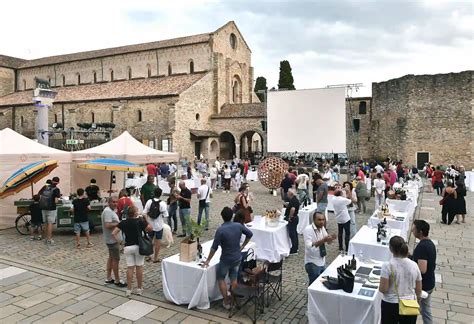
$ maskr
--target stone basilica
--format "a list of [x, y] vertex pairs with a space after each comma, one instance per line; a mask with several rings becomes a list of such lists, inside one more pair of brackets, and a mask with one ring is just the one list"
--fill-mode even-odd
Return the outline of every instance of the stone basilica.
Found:
[[[234, 155], [243, 157], [264, 152], [266, 141], [261, 122], [265, 114], [264, 107], [253, 92], [253, 69], [251, 65], [251, 51], [235, 23], [231, 21], [213, 32], [191, 36], [141, 44], [26, 60], [0, 55], [0, 129], [9, 127], [30, 138], [35, 138], [35, 110], [32, 100], [35, 77], [48, 80], [57, 95], [53, 107], [49, 113], [49, 124], [60, 123], [65, 129], [76, 128], [78, 123], [114, 123], [113, 138], [126, 130], [139, 140], [156, 149], [171, 150], [188, 159], [202, 155], [210, 159], [220, 156], [227, 159]], [[50, 137], [50, 145], [59, 148], [68, 149], [62, 136], [58, 134]], [[98, 144], [105, 139], [84, 138], [86, 147]]]

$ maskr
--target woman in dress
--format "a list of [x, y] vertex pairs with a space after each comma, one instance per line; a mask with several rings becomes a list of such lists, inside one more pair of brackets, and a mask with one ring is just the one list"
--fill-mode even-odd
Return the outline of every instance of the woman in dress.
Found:
[[137, 208], [133, 205], [128, 208], [127, 214], [127, 218], [122, 220], [113, 231], [112, 235], [120, 242], [120, 230], [125, 235], [125, 241], [124, 254], [126, 258], [127, 268], [127, 285], [126, 296], [130, 297], [132, 293], [133, 274], [135, 272], [137, 283], [136, 295], [142, 295], [143, 291], [143, 268], [145, 256], [139, 254], [138, 236], [144, 231], [151, 232], [152, 228], [150, 224], [148, 224], [144, 218], [138, 216]]
[[421, 273], [418, 266], [415, 262], [408, 258], [408, 245], [401, 236], [395, 236], [390, 239], [389, 247], [393, 257], [390, 261], [386, 262], [382, 265], [379, 290], [382, 294], [381, 311], [381, 324], [404, 323], [411, 323], [415, 324], [417, 316], [405, 316], [399, 315], [399, 299], [409, 299], [414, 300], [420, 297], [422, 290], [422, 280]]
[[385, 191], [386, 185], [384, 179], [382, 178], [382, 174], [378, 173], [375, 180], [374, 179], [375, 195], [375, 210], [378, 210], [380, 205], [384, 204], [385, 198]]
[[[457, 193], [454, 187], [454, 184], [450, 181], [445, 189], [443, 189], [442, 196], [443, 197], [442, 202], [442, 219], [441, 223], [450, 225], [453, 221], [456, 214], [456, 205]], [[448, 219], [446, 218], [448, 215]]]
[[444, 175], [444, 171], [442, 171], [440, 166], [437, 166], [436, 169], [437, 170], [433, 172], [433, 188], [436, 189], [438, 195], [442, 195], [444, 186], [443, 181]]
[[455, 201], [455, 205], [456, 219], [457, 217], [456, 223], [460, 225], [460, 215], [462, 219], [462, 223], [465, 223], [465, 215], [467, 214], [466, 207], [466, 202], [465, 198], [467, 191], [466, 193], [466, 188], [464, 182], [464, 180], [458, 180], [456, 183], [456, 195], [457, 197]]
[[247, 184], [243, 184], [239, 189], [239, 193], [234, 200], [235, 204], [234, 210], [236, 213], [240, 211], [240, 213], [243, 213], [244, 217], [244, 223], [248, 223], [252, 221], [252, 210], [249, 204], [248, 192], [248, 188]]

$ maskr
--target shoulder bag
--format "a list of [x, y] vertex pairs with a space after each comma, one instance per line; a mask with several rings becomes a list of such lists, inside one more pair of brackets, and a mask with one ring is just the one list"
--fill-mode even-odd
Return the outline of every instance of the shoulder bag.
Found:
[[420, 306], [416, 298], [416, 296], [414, 300], [406, 299], [401, 299], [398, 293], [398, 289], [392, 266], [391, 267], [391, 274], [394, 281], [395, 292], [396, 292], [399, 302], [399, 315], [406, 316], [413, 316], [420, 315]]
[[138, 240], [139, 250], [139, 254], [145, 256], [149, 256], [153, 254], [154, 252], [153, 247], [153, 243], [152, 241], [140, 227], [140, 220], [138, 220], [137, 224]]
[[210, 189], [209, 185], [208, 188], [206, 196], [204, 199], [200, 199], [199, 202], [199, 207], [204, 208], [206, 207], [206, 201], [209, 194]]

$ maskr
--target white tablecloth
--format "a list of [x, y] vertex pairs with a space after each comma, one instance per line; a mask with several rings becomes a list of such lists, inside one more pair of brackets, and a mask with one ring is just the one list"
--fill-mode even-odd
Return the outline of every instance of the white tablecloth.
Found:
[[362, 251], [364, 259], [370, 259], [380, 261], [389, 261], [392, 255], [389, 249], [388, 245], [388, 241], [391, 237], [396, 235], [400, 236], [400, 230], [396, 229], [390, 229], [390, 232], [388, 236], [387, 244], [385, 245], [381, 242], [377, 242], [377, 229], [368, 227], [369, 226], [364, 225], [356, 234], [350, 241], [349, 246], [348, 255], [350, 256], [354, 254], [359, 258]]
[[136, 188], [140, 188], [146, 183], [147, 179], [147, 177], [140, 177], [136, 178], [127, 178], [125, 181], [125, 188], [135, 187]]
[[404, 200], [386, 199], [386, 203], [388, 207], [390, 212], [394, 211], [395, 212], [401, 212], [408, 213], [408, 215], [412, 220], [415, 210], [415, 205], [414, 201], [408, 200]]
[[[387, 226], [392, 229], [396, 229], [400, 230], [400, 236], [407, 240], [407, 235], [410, 228], [410, 218], [407, 212], [403, 212], [391, 211], [391, 214], [397, 217], [403, 217], [403, 221], [390, 218], [386, 218], [387, 220]], [[378, 223], [380, 223], [384, 219], [379, 219], [377, 215], [377, 210], [368, 220], [369, 227], [376, 227]]]
[[[219, 247], [212, 259], [208, 268], [203, 268], [195, 262], [183, 262], [179, 261], [179, 253], [162, 260], [162, 278], [164, 295], [167, 300], [179, 305], [184, 304], [188, 304], [188, 308], [209, 309], [211, 301], [221, 299], [222, 297], [218, 288], [216, 277], [216, 267], [219, 261], [221, 253], [221, 248]], [[203, 250], [203, 254], [206, 258], [209, 253], [213, 240], [202, 243]], [[255, 248], [255, 243], [249, 242], [245, 248]]]
[[[312, 217], [317, 208], [317, 203], [312, 203], [311, 205], [307, 206], [304, 208], [299, 209], [298, 214], [299, 222], [297, 226], [297, 232], [298, 234], [302, 234], [307, 225], [311, 224], [313, 221]], [[286, 208], [282, 208], [281, 215], [285, 215]]]
[[[358, 295], [359, 291], [363, 285], [359, 283], [354, 283], [354, 289], [352, 293], [347, 293], [342, 290], [328, 290], [321, 282], [320, 277], [308, 287], [308, 322], [312, 324], [355, 323], [362, 323], [366, 324], [375, 323], [379, 323], [381, 316], [381, 294], [377, 289], [372, 297]], [[338, 256], [330, 266], [323, 272], [322, 276], [326, 276], [337, 277], [337, 267], [347, 262], [351, 257], [347, 257]], [[363, 266], [370, 267], [374, 266], [362, 263], [357, 259], [357, 267]]]
[[465, 184], [468, 191], [474, 192], [474, 171], [465, 171], [465, 176], [466, 176], [465, 180]]
[[257, 171], [253, 171], [249, 170], [247, 174], [246, 180], [249, 181], [258, 181], [258, 173]]
[[256, 222], [256, 221], [246, 224], [253, 233], [252, 240], [256, 245], [255, 251], [257, 259], [262, 260], [267, 260], [271, 262], [279, 262], [284, 257], [288, 257], [291, 247], [291, 243], [286, 226], [288, 222], [284, 221], [280, 222], [277, 227], [269, 227], [264, 222], [264, 217], [261, 222]]

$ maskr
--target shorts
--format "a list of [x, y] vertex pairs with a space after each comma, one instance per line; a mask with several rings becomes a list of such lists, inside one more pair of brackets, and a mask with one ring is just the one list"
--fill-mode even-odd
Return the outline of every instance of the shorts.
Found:
[[117, 243], [113, 243], [111, 244], [107, 244], [109, 254], [109, 258], [116, 260], [120, 260], [120, 251], [119, 244]]
[[76, 234], [80, 234], [82, 229], [83, 234], [89, 232], [89, 221], [85, 222], [74, 223], [74, 231]]
[[154, 239], [161, 240], [163, 236], [163, 229], [159, 231], [153, 231], [148, 234], [150, 238], [151, 239], [156, 238]]
[[126, 261], [127, 267], [139, 266], [143, 266], [144, 264], [145, 256], [140, 255], [139, 252], [139, 246], [137, 245], [132, 245], [130, 246], [125, 246], [124, 249], [124, 254], [126, 258]]
[[230, 281], [234, 281], [237, 280], [238, 272], [241, 260], [238, 261], [230, 264], [224, 263], [221, 260], [217, 265], [216, 274], [217, 280], [224, 280], [228, 273]]
[[55, 210], [42, 210], [43, 220], [44, 223], [49, 224], [55, 224], [56, 222], [57, 215], [57, 211]]

